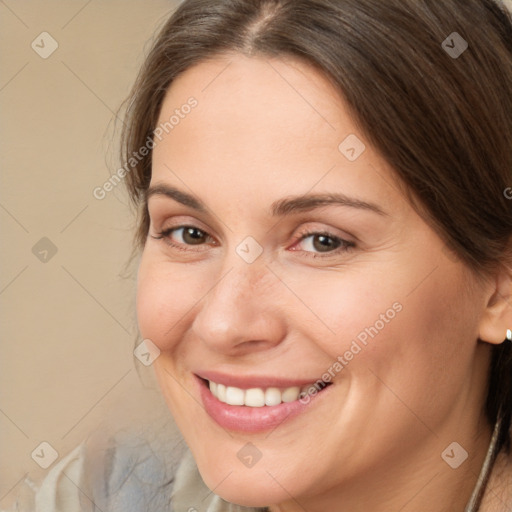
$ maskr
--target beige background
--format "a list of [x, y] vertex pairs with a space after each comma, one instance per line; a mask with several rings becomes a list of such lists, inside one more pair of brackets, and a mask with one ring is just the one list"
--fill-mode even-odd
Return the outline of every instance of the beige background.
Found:
[[[143, 381], [151, 385], [151, 372], [131, 356], [137, 336], [134, 318], [134, 275], [121, 277], [130, 251], [133, 220], [121, 186], [101, 201], [92, 197], [93, 188], [100, 186], [117, 167], [112, 142], [116, 139], [112, 124], [113, 114], [127, 95], [153, 31], [165, 20], [175, 4], [167, 0], [79, 0], [33, 0], [22, 2], [0, 0], [0, 87], [2, 172], [0, 178], [0, 226], [2, 238], [0, 289], [0, 321], [2, 338], [0, 364], [0, 508], [8, 507], [27, 473], [37, 481], [48, 471], [39, 468], [30, 455], [43, 440], [51, 444], [61, 457], [79, 443], [91, 430], [110, 418], [118, 422], [151, 417], [152, 411], [164, 409], [159, 393], [143, 387], [137, 370], [142, 370]], [[44, 30], [58, 42], [58, 49], [44, 60], [30, 46]], [[31, 250], [45, 236], [57, 247], [57, 254], [42, 263]]]
[[[2, 158], [0, 185], [0, 227], [2, 239], [0, 286], [0, 322], [2, 338], [0, 364], [0, 509], [9, 507], [27, 473], [36, 481], [47, 473], [32, 460], [31, 453], [43, 440], [51, 444], [62, 457], [109, 416], [124, 419], [134, 415], [146, 417], [153, 407], [162, 406], [157, 392], [145, 391], [136, 370], [139, 365], [150, 384], [151, 372], [133, 358], [132, 350], [137, 340], [133, 301], [135, 276], [121, 277], [130, 249], [133, 219], [121, 186], [101, 201], [93, 198], [92, 189], [103, 184], [117, 167], [115, 158], [113, 114], [126, 96], [141, 63], [148, 40], [166, 18], [176, 2], [160, 0], [57, 1], [37, 0], [22, 2], [0, 0], [0, 110], [0, 147]], [[58, 49], [46, 59], [41, 58], [30, 45], [44, 30], [58, 42]], [[32, 248], [42, 237], [48, 237], [57, 248], [57, 254], [42, 263], [32, 252]]]

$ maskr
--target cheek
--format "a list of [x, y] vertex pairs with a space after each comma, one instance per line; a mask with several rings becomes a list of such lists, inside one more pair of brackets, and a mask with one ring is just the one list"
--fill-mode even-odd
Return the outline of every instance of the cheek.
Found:
[[[406, 425], [411, 411], [432, 429], [443, 421], [467, 390], [471, 376], [478, 318], [470, 297], [461, 293], [462, 277], [447, 275], [439, 268], [417, 287], [406, 284], [422, 280], [412, 276], [428, 275], [425, 271], [411, 273], [410, 280], [404, 279], [403, 283], [395, 282], [392, 290], [381, 304], [383, 309], [392, 301], [400, 302], [402, 310], [372, 338], [354, 363], [352, 375], [361, 387], [367, 385], [361, 381], [364, 375], [371, 380], [376, 401], [376, 412], [384, 415], [385, 411], [396, 410], [396, 418], [401, 418]], [[357, 371], [357, 367], [370, 370], [371, 375]]]
[[158, 261], [158, 257], [148, 254], [144, 254], [139, 267], [137, 285], [137, 317], [140, 333], [143, 338], [149, 338], [163, 352], [173, 349], [180, 338], [183, 334], [188, 316], [197, 302], [208, 288], [202, 283], [198, 273], [184, 266], [179, 267], [168, 262]]
[[[419, 275], [427, 275], [430, 269], [410, 268], [409, 272], [395, 270], [387, 272], [393, 279], [368, 271], [364, 276], [355, 272], [327, 273], [323, 276], [294, 277], [290, 286], [309, 310], [303, 309], [302, 315], [297, 315], [293, 322], [296, 327], [300, 325], [305, 338], [313, 341], [333, 362], [327, 369], [331, 375], [346, 374], [354, 384], [368, 378], [368, 369], [413, 401], [427, 389], [450, 389], [455, 393], [465, 380], [471, 364], [471, 347], [477, 332], [477, 315], [471, 310], [471, 298], [461, 298], [463, 277], [450, 277], [437, 270], [416, 288]], [[366, 387], [368, 382], [360, 382]]]
[[403, 308], [399, 295], [393, 291], [393, 287], [380, 284], [380, 276], [340, 270], [339, 272], [327, 271], [322, 275], [316, 271], [310, 274], [305, 271], [301, 277], [290, 276], [290, 287], [303, 304], [300, 314], [296, 314], [293, 323], [296, 327], [300, 325], [305, 338], [311, 340], [334, 361], [348, 351], [347, 357], [351, 360], [364, 351], [370, 351], [373, 344], [387, 336], [391, 325], [399, 323]]

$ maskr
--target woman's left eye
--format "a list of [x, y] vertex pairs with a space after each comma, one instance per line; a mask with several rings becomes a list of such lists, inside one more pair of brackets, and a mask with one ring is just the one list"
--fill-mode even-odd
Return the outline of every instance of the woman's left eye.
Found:
[[301, 251], [324, 254], [331, 254], [345, 251], [355, 246], [355, 243], [347, 241], [339, 237], [326, 233], [318, 233], [307, 233], [301, 236], [297, 245], [302, 245]]

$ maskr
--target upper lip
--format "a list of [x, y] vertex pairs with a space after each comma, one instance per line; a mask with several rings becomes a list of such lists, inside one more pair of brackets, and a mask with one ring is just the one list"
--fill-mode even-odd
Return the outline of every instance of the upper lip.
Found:
[[317, 382], [320, 378], [301, 379], [293, 378], [286, 378], [274, 376], [240, 375], [226, 374], [211, 370], [196, 372], [196, 374], [199, 378], [228, 386], [236, 387], [241, 389], [262, 388], [277, 387], [275, 388], [302, 387]]

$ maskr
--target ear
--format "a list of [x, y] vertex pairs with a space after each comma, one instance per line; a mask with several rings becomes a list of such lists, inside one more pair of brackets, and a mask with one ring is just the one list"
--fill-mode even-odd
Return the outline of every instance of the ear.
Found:
[[502, 266], [486, 288], [488, 290], [486, 307], [481, 317], [479, 328], [479, 339], [492, 344], [511, 343], [510, 338], [512, 338], [512, 279], [511, 270], [504, 266]]

